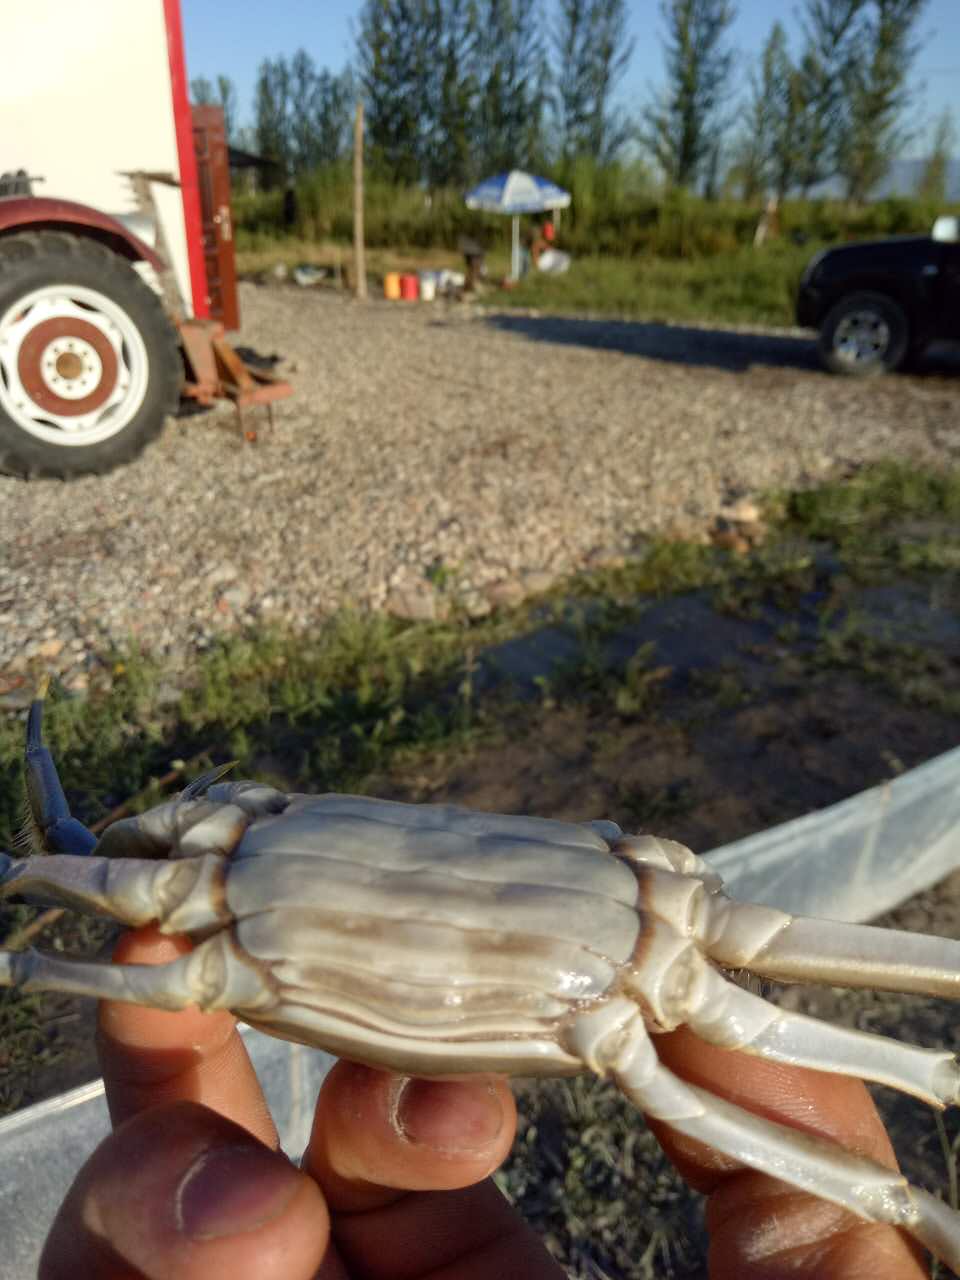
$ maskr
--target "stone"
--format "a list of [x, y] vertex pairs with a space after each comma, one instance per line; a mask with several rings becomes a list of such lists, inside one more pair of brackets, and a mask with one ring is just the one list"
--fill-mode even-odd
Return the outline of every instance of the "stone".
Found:
[[386, 612], [398, 618], [414, 621], [435, 621], [438, 617], [438, 603], [435, 591], [428, 583], [416, 587], [396, 588], [388, 594], [385, 604]]
[[743, 497], [733, 504], [721, 508], [721, 515], [732, 522], [750, 524], [759, 522], [762, 518], [762, 512], [756, 502], [749, 498]]
[[548, 571], [527, 571], [522, 577], [524, 588], [529, 595], [541, 595], [551, 590], [559, 576]]
[[510, 608], [518, 605], [526, 598], [526, 592], [523, 584], [517, 579], [504, 579], [489, 585], [485, 589], [485, 595], [491, 606], [503, 608]]
[[36, 651], [39, 657], [48, 660], [52, 660], [58, 657], [64, 648], [64, 641], [59, 638], [51, 638], [43, 641], [39, 644]]

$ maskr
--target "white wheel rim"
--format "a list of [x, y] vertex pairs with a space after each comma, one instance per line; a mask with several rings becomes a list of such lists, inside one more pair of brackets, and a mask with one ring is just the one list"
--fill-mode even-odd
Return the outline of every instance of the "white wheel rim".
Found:
[[117, 434], [129, 424], [143, 403], [149, 379], [149, 356], [139, 330], [126, 311], [97, 290], [70, 284], [55, 284], [42, 287], [17, 300], [0, 318], [0, 409], [22, 429], [41, 441], [63, 447], [92, 446]]

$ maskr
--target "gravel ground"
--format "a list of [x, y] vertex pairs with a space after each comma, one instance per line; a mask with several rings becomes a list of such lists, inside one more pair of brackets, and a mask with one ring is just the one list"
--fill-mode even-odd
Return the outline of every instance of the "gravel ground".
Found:
[[86, 688], [105, 647], [137, 637], [147, 650], [178, 658], [230, 627], [268, 619], [304, 628], [344, 602], [427, 618], [439, 607], [431, 582], [440, 570], [475, 613], [549, 584], [556, 576], [620, 555], [646, 533], [704, 530], [726, 500], [773, 486], [802, 484], [866, 460], [894, 456], [936, 464], [960, 454], [960, 389], [955, 368], [864, 383], [831, 378], [816, 370], [810, 340], [794, 336], [479, 312], [461, 303], [409, 308], [377, 301], [362, 305], [325, 293], [242, 285], [244, 328], [236, 344], [277, 355], [297, 394], [277, 407], [275, 430], [253, 445], [240, 442], [231, 406], [177, 420], [137, 462], [112, 474], [73, 482], [0, 480], [0, 705], [20, 706], [27, 669], [44, 664], [78, 692]]

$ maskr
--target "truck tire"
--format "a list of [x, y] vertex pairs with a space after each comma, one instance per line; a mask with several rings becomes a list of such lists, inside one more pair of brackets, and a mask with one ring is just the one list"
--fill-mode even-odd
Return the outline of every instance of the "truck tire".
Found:
[[865, 377], [895, 370], [904, 362], [910, 347], [910, 327], [906, 314], [896, 301], [884, 295], [870, 292], [856, 292], [842, 299], [827, 314], [820, 331], [819, 350], [824, 365], [832, 372], [843, 375]]
[[92, 239], [53, 231], [35, 231], [0, 238], [0, 471], [25, 477], [45, 475], [67, 479], [82, 474], [102, 474], [133, 459], [160, 431], [167, 415], [176, 409], [184, 373], [177, 338], [160, 300], [126, 261]]

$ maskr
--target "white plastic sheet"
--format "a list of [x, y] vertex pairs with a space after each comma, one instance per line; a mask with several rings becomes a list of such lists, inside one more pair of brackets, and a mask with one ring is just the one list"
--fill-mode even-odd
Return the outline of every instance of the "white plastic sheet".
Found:
[[960, 865], [960, 747], [884, 783], [834, 805], [719, 848], [706, 855], [735, 897], [780, 907], [792, 913], [853, 922], [869, 921], [938, 881]]

